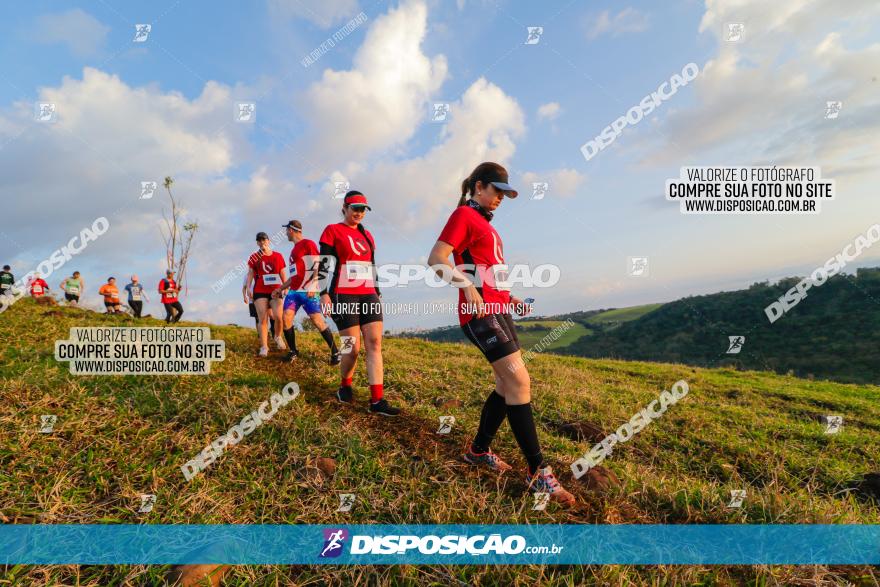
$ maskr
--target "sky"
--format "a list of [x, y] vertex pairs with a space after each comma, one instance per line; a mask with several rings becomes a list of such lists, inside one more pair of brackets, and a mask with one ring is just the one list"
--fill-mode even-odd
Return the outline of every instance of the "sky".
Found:
[[[461, 181], [482, 160], [505, 164], [521, 196], [503, 202], [492, 223], [502, 236], [506, 262], [559, 266], [560, 280], [554, 287], [513, 290], [520, 298], [533, 297], [536, 315], [668, 301], [812, 272], [880, 218], [875, 186], [880, 178], [880, 3], [871, 1], [737, 0], [650, 2], [423, 0], [257, 0], [248, 3], [159, 0], [148, 2], [31, 1], [7, 8], [0, 26], [0, 261], [22, 276], [102, 215], [111, 228], [48, 279], [53, 287], [74, 269], [84, 273], [90, 304], [100, 306], [97, 289], [106, 277], [138, 274], [151, 288], [166, 268], [160, 225], [169, 201], [160, 184], [169, 175], [187, 221], [198, 223], [183, 301], [189, 319], [252, 325], [241, 297], [240, 275], [221, 288], [216, 284], [254, 251], [256, 232], [276, 233], [290, 218], [302, 221], [306, 237], [317, 241], [324, 227], [341, 217], [335, 182], [345, 181], [368, 196], [372, 209], [364, 222], [375, 238], [378, 263], [423, 263], [459, 197]], [[817, 215], [686, 215], [664, 197], [664, 184], [684, 166], [813, 166], [835, 181], [837, 194]], [[580, 147], [691, 62], [700, 74], [587, 161]], [[455, 302], [455, 290], [413, 284], [384, 290], [383, 300], [396, 305]], [[386, 313], [385, 326], [392, 331], [456, 324], [453, 313]], [[880, 247], [869, 249], [845, 270], [880, 265]], [[630, 276], [630, 257], [648, 257], [648, 274]], [[247, 122], [235, 119], [239, 102], [255, 103], [255, 115]], [[55, 104], [52, 121], [36, 120], [35, 103]], [[140, 198], [142, 181], [160, 182], [152, 198]], [[449, 104], [446, 121], [432, 121], [435, 103]], [[825, 117], [828, 100], [843, 104], [836, 119]], [[728, 24], [742, 24], [741, 38], [728, 40]], [[549, 184], [543, 198], [534, 195], [534, 182]], [[145, 40], [134, 35], [140, 24], [151, 25]], [[282, 240], [275, 248], [287, 256], [292, 245]], [[156, 294], [147, 311], [162, 313]], [[543, 27], [528, 43], [530, 27]]]

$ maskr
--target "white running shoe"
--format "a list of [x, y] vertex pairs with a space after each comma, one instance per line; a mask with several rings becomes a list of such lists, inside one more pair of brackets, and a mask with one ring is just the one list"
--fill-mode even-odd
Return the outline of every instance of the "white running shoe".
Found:
[[267, 357], [269, 351], [268, 347], [261, 347], [259, 351], [258, 356], [263, 357]]
[[286, 348], [286, 345], [284, 340], [282, 336], [276, 336], [274, 339], [276, 345], [279, 350], [282, 350]]

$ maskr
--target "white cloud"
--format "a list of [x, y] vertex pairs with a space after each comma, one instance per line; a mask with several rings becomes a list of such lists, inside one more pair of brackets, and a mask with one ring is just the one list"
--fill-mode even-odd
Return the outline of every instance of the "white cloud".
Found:
[[574, 169], [570, 168], [561, 168], [542, 173], [530, 172], [526, 172], [522, 174], [523, 191], [532, 189], [533, 182], [548, 182], [548, 186], [547, 197], [570, 197], [576, 195], [578, 188], [586, 181], [586, 176]]
[[[228, 178], [247, 150], [244, 125], [233, 123], [233, 97], [238, 89], [208, 81], [199, 95], [190, 99], [176, 92], [163, 92], [156, 86], [129, 86], [118, 77], [92, 68], [85, 68], [81, 79], [66, 77], [57, 85], [40, 89], [36, 99], [57, 104], [57, 121], [52, 125], [33, 121], [33, 103], [17, 103], [0, 111], [0, 173], [5, 178], [0, 190], [4, 221], [0, 240], [17, 275], [23, 275], [100, 215], [110, 220], [110, 229], [61, 270], [79, 269], [93, 285], [110, 274], [123, 275], [138, 273], [151, 288], [164, 268], [164, 248], [159, 233], [162, 209], [169, 206], [161, 181], [166, 174], [176, 179], [173, 191], [183, 202], [186, 220], [197, 220], [200, 226], [189, 271], [192, 299], [217, 300], [209, 285], [235, 266], [254, 248], [253, 234], [262, 229], [273, 234], [291, 211], [290, 202], [304, 200], [299, 189], [262, 166], [240, 182]], [[160, 189], [151, 199], [139, 200], [141, 180], [158, 181]], [[278, 217], [266, 218], [266, 209], [278, 211]], [[308, 216], [308, 210], [298, 206], [297, 215]], [[220, 319], [213, 311], [200, 316]]]
[[441, 55], [430, 58], [422, 53], [421, 46], [426, 31], [427, 9], [422, 1], [410, 1], [376, 19], [369, 29], [363, 44], [356, 53], [352, 69], [345, 71], [325, 70], [321, 80], [309, 87], [300, 101], [306, 119], [311, 126], [311, 133], [302, 143], [319, 176], [350, 161], [360, 161], [379, 151], [383, 151], [403, 144], [411, 137], [428, 113], [428, 99], [441, 86], [447, 75], [447, 60]]
[[[875, 30], [880, 16], [880, 4], [864, 1], [853, 2], [845, 11], [811, 0], [789, 0], [775, 4], [771, 12], [758, 0], [736, 3], [709, 0], [699, 29], [718, 37], [718, 55], [706, 63], [693, 83], [696, 104], [671, 110], [657, 127], [657, 140], [645, 160], [655, 165], [681, 161], [694, 156], [725, 151], [739, 155], [735, 163], [821, 164], [827, 178], [833, 173], [875, 170], [880, 162], [880, 119], [875, 115], [880, 107], [875, 85], [869, 82], [880, 67], [880, 44], [866, 45], [859, 40], [863, 33]], [[738, 43], [724, 42], [724, 23], [729, 22], [745, 23], [744, 40]], [[833, 121], [824, 119], [825, 103], [830, 100], [843, 101], [841, 116]], [[853, 46], [847, 47], [842, 41], [845, 37]]]
[[104, 25], [94, 17], [79, 8], [64, 12], [40, 15], [36, 20], [30, 36], [34, 41], [44, 44], [66, 44], [76, 57], [87, 57], [97, 55], [104, 46], [110, 28]]
[[344, 22], [355, 16], [359, 11], [357, 0], [269, 0], [269, 7], [270, 15], [274, 18], [293, 18], [307, 20], [322, 28], [328, 28], [335, 24]]
[[626, 7], [615, 15], [611, 15], [610, 11], [606, 10], [599, 14], [588, 30], [587, 35], [588, 39], [593, 40], [605, 34], [609, 34], [613, 37], [626, 33], [634, 33], [641, 32], [648, 29], [649, 24], [649, 20], [646, 14], [638, 10], [631, 7]]
[[561, 108], [558, 102], [551, 102], [540, 105], [537, 111], [538, 120], [552, 120], [558, 117], [561, 112]]

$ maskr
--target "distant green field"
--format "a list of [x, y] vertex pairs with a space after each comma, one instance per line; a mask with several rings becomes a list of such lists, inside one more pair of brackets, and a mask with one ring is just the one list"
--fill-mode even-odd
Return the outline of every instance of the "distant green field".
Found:
[[591, 324], [605, 324], [619, 322], [625, 322], [635, 320], [655, 310], [663, 305], [662, 303], [649, 304], [615, 309], [600, 313], [587, 319], [587, 322]]
[[[536, 345], [546, 336], [551, 334], [553, 329], [563, 324], [563, 321], [557, 320], [541, 320], [539, 321], [518, 322], [517, 327], [517, 333], [523, 350], [526, 351]], [[562, 348], [567, 346], [581, 337], [593, 333], [580, 323], [576, 323], [560, 334], [562, 335], [556, 340], [545, 346], [544, 350], [553, 350]]]

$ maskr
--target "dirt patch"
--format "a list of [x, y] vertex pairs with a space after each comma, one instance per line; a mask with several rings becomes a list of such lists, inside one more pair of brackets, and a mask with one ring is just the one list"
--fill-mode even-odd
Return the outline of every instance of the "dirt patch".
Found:
[[604, 439], [607, 435], [599, 426], [585, 421], [574, 421], [572, 422], [557, 423], [555, 427], [559, 434], [574, 441], [581, 442], [597, 443]]
[[579, 480], [587, 489], [594, 491], [605, 492], [613, 488], [622, 486], [620, 480], [613, 471], [598, 464], [585, 473]]
[[168, 577], [170, 584], [185, 587], [200, 585], [210, 585], [213, 587], [219, 587], [222, 578], [230, 569], [231, 565], [219, 565], [202, 564], [198, 565], [181, 565], [173, 568]]
[[434, 403], [437, 408], [440, 409], [461, 408], [464, 404], [461, 400], [457, 399], [437, 398]]

